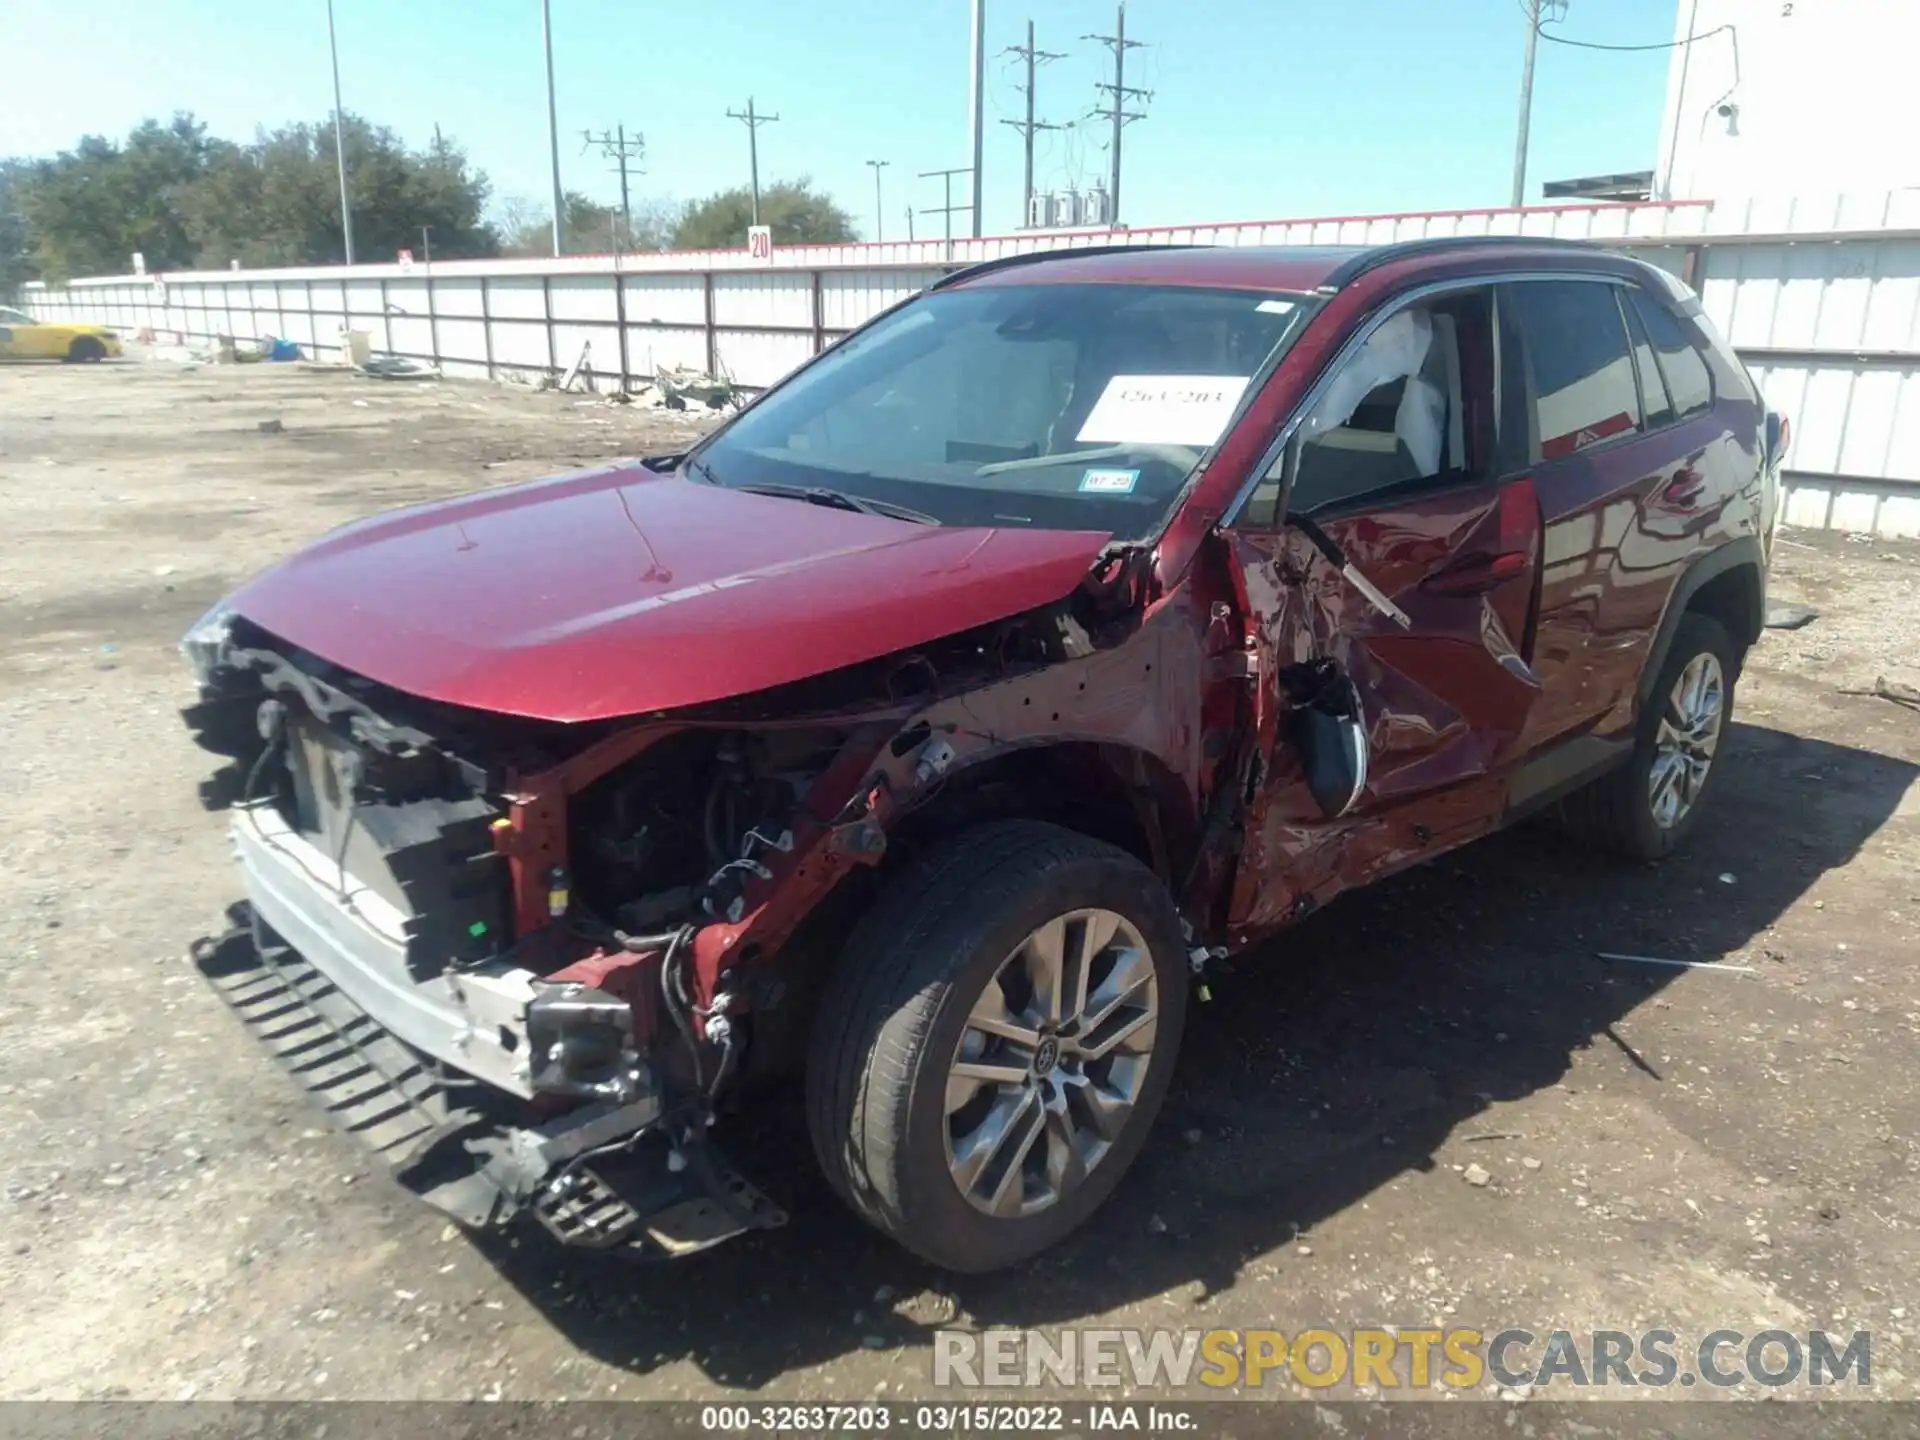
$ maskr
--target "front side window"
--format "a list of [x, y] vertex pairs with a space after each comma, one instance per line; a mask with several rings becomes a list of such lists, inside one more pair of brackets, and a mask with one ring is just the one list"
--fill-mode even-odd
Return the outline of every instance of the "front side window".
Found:
[[1571, 281], [1521, 281], [1508, 286], [1525, 352], [1540, 460], [1559, 460], [1641, 427], [1640, 407], [1624, 324], [1611, 283]]
[[[1310, 516], [1470, 479], [1488, 467], [1496, 385], [1490, 291], [1473, 290], [1402, 308], [1379, 323], [1322, 388], [1296, 430], [1293, 484], [1286, 500], [1289, 514]], [[1243, 517], [1253, 526], [1275, 525], [1288, 461], [1283, 455], [1250, 496]]]
[[1214, 288], [1112, 283], [1010, 283], [932, 292], [843, 342], [814, 365], [761, 400], [699, 450], [689, 468], [695, 478], [731, 487], [800, 492], [825, 489], [888, 507], [903, 507], [939, 524], [1104, 530], [1123, 540], [1152, 535], [1202, 457], [1220, 439], [1248, 388], [1297, 333], [1312, 304], [1306, 296]]

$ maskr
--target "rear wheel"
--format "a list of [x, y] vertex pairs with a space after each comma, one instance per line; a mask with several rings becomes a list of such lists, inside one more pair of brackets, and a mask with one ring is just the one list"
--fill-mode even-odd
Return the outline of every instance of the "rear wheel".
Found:
[[1561, 816], [1574, 834], [1631, 859], [1661, 859], [1676, 849], [1695, 824], [1716, 772], [1724, 731], [1731, 718], [1738, 657], [1725, 628], [1707, 616], [1689, 613], [1679, 620], [1670, 650], [1641, 715], [1629, 761], [1561, 802]]
[[953, 1271], [980, 1272], [1013, 1264], [1056, 1242], [1085, 1220], [1112, 1191], [1146, 1139], [1170, 1080], [1184, 1016], [1187, 982], [1180, 926], [1171, 899], [1152, 871], [1111, 845], [1036, 821], [985, 824], [957, 835], [895, 878], [854, 931], [822, 999], [809, 1057], [808, 1109], [815, 1150], [832, 1185], [865, 1219], [916, 1253]]
[[82, 336], [72, 341], [65, 358], [68, 363], [89, 363], [103, 360], [106, 354], [104, 344], [94, 337]]

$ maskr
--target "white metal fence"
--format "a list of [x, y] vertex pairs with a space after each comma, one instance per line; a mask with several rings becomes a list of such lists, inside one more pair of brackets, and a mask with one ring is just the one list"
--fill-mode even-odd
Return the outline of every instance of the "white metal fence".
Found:
[[729, 377], [748, 388], [768, 385], [827, 344], [956, 266], [1028, 251], [1111, 243], [1262, 245], [1367, 244], [1434, 236], [1520, 234], [1589, 239], [1634, 252], [1688, 280], [1793, 430], [1786, 518], [1789, 524], [1920, 536], [1920, 190], [1796, 200], [1545, 207], [1161, 227], [1124, 232], [1059, 232], [990, 238], [782, 248], [758, 263], [741, 250], [109, 277], [28, 289], [26, 307], [43, 318], [85, 320], [199, 340], [283, 337], [320, 356], [338, 352], [341, 329], [368, 331], [374, 350], [434, 363], [450, 376], [521, 377], [564, 370], [586, 349], [589, 382], [611, 389], [683, 367]]

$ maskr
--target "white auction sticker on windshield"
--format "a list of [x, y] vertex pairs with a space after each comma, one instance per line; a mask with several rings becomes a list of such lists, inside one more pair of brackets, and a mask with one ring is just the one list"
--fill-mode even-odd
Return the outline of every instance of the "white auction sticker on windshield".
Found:
[[1250, 376], [1119, 375], [1110, 380], [1075, 438], [1079, 442], [1208, 446], [1214, 443], [1226, 426]]

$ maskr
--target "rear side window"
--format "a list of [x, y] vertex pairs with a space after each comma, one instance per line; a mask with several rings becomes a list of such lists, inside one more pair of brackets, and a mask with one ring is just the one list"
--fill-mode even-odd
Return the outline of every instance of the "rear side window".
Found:
[[1517, 326], [1524, 344], [1539, 458], [1557, 460], [1641, 427], [1640, 404], [1624, 324], [1611, 284], [1585, 281], [1521, 281], [1510, 286]]
[[1666, 387], [1677, 416], [1683, 419], [1707, 410], [1712, 404], [1712, 384], [1707, 364], [1677, 318], [1665, 307], [1635, 288], [1630, 290], [1631, 304], [1645, 328], [1657, 356]]

